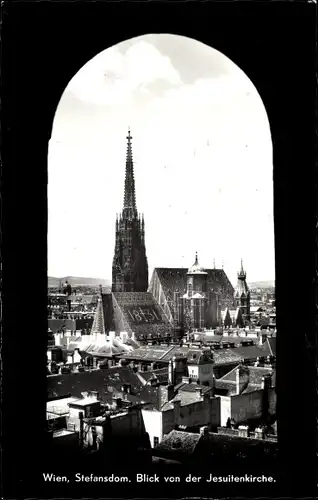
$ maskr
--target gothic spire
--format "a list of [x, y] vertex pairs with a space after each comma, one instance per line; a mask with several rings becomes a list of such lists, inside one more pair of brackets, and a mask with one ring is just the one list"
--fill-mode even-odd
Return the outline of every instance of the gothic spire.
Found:
[[125, 177], [124, 205], [123, 209], [132, 209], [136, 212], [135, 186], [134, 173], [133, 165], [132, 148], [131, 142], [132, 138], [130, 133], [130, 129], [128, 130], [127, 143], [126, 168]]
[[243, 260], [241, 257], [241, 268], [238, 274], [238, 278], [239, 277], [243, 279], [246, 279], [246, 274], [244, 270], [243, 264]]

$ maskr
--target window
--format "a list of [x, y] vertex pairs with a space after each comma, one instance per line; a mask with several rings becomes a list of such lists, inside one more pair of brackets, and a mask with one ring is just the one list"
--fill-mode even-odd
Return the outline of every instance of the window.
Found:
[[154, 448], [155, 447], [159, 445], [159, 438], [155, 436], [153, 440], [154, 444]]

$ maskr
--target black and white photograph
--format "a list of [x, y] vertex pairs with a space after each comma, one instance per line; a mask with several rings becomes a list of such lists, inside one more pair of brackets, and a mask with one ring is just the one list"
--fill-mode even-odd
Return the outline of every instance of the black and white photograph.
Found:
[[[63, 75], [63, 82], [49, 100], [51, 112], [42, 128], [50, 127], [46, 140], [38, 135], [38, 152], [44, 159], [41, 191], [46, 197], [46, 215], [34, 199], [36, 170], [29, 156], [28, 168], [33, 170], [24, 193], [38, 218], [47, 218], [42, 237], [34, 222], [28, 235], [18, 239], [44, 271], [32, 274], [31, 260], [24, 274], [23, 302], [34, 301], [25, 325], [26, 348], [18, 354], [25, 371], [25, 384], [31, 399], [43, 394], [43, 468], [36, 474], [44, 499], [76, 495], [71, 491], [104, 491], [103, 497], [133, 498], [151, 495], [165, 497], [233, 495], [248, 497], [281, 495], [296, 465], [283, 471], [285, 457], [311, 426], [309, 389], [314, 350], [313, 292], [314, 242], [307, 253], [314, 216], [311, 137], [299, 135], [299, 145], [289, 117], [296, 119], [301, 104], [282, 100], [283, 82], [277, 77], [281, 59], [272, 55], [275, 45], [266, 47], [265, 31], [252, 28], [254, 38], [224, 38], [235, 24], [234, 5], [215, 7], [214, 37], [191, 35], [189, 30], [159, 29], [160, 22], [151, 21], [147, 29], [131, 29], [103, 42], [103, 35], [93, 35], [99, 13], [108, 12], [106, 31], [110, 29], [112, 8], [101, 2], [88, 7], [86, 42], [81, 40], [80, 27], [84, 25], [84, 1], [68, 9], [76, 15], [68, 30], [61, 19], [61, 40], [68, 39], [65, 56], [61, 55], [62, 40], [51, 46], [52, 62], [43, 62], [46, 80], [37, 83], [49, 97], [49, 72]], [[37, 366], [43, 380], [43, 391], [28, 382], [28, 365]], [[307, 153], [297, 175], [293, 170], [303, 148]], [[247, 27], [249, 16], [261, 16], [256, 10], [241, 16]], [[129, 12], [147, 12], [137, 1]], [[43, 346], [41, 355], [36, 332], [40, 326]], [[309, 92], [302, 111], [310, 115]], [[20, 312], [16, 301], [10, 302], [12, 314]], [[38, 247], [31, 235], [37, 232], [41, 243]], [[189, 23], [191, 5], [183, 8]], [[223, 35], [227, 12], [231, 21]], [[279, 21], [273, 27], [277, 41]], [[284, 64], [289, 68], [290, 53]]]
[[[146, 453], [154, 461], [206, 461], [209, 455], [219, 462], [227, 445], [242, 456], [248, 446], [275, 456], [277, 443], [275, 375], [276, 355], [276, 332], [272, 160], [271, 134], [265, 108], [255, 86], [236, 65], [221, 53], [197, 41], [175, 35], [155, 34], [128, 40], [97, 55], [73, 77], [62, 96], [56, 111], [49, 148], [48, 167], [48, 391], [47, 418], [55, 446], [78, 447], [79, 452], [102, 454], [123, 439], [126, 453]], [[264, 241], [260, 249], [256, 243], [259, 231]]]

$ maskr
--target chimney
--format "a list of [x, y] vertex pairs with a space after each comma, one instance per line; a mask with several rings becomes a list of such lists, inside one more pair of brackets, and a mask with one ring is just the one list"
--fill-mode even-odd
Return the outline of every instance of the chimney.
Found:
[[118, 409], [122, 408], [122, 399], [120, 397], [116, 397], [115, 399], [115, 403], [116, 409]]
[[209, 392], [208, 392], [204, 394], [203, 395], [203, 399], [204, 403], [208, 403], [209, 405], [211, 398], [211, 396]]
[[195, 387], [195, 391], [197, 395], [198, 393], [201, 398], [203, 396], [203, 392], [201, 387]]
[[171, 359], [169, 360], [168, 373], [168, 377], [169, 385], [175, 386], [174, 385], [174, 379], [175, 381], [174, 372], [174, 366], [173, 359]]
[[249, 430], [248, 426], [243, 426], [243, 425], [238, 427], [238, 436], [244, 438], [248, 438], [249, 436]]
[[209, 435], [208, 426], [204, 426], [200, 428], [200, 435], [205, 439], [209, 437]]
[[262, 390], [266, 390], [270, 388], [271, 386], [271, 375], [264, 375], [266, 376], [262, 377]]
[[236, 370], [236, 395], [240, 395], [246, 388], [249, 382], [249, 375], [248, 370], [241, 368], [243, 367], [238, 367]]
[[179, 425], [180, 416], [181, 406], [181, 402], [180, 400], [177, 400], [173, 401], [174, 419], [174, 423], [177, 425]]
[[256, 428], [255, 431], [255, 438], [257, 439], [261, 439], [262, 441], [265, 437], [265, 434], [264, 429], [260, 428]]
[[174, 386], [170, 384], [169, 384], [166, 386], [167, 390], [167, 400], [169, 401], [173, 398], [174, 394]]
[[79, 442], [80, 448], [82, 448], [84, 443], [84, 429], [83, 422], [84, 414], [83, 412], [79, 412]]
[[90, 397], [94, 399], [98, 400], [100, 399], [100, 395], [98, 391], [91, 391], [90, 393]]
[[61, 337], [62, 335], [58, 333], [55, 333], [54, 336], [55, 342], [55, 346], [60, 346], [61, 344]]

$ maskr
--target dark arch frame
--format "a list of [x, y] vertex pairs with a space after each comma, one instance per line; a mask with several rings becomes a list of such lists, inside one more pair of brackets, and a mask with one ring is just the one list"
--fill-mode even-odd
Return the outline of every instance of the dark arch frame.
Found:
[[[13, 483], [8, 480], [9, 496], [19, 497], [22, 487], [27, 488], [26, 468], [30, 474], [28, 496], [47, 497], [39, 477], [44, 452], [45, 378], [46, 332], [46, 208], [47, 148], [56, 107], [68, 81], [89, 59], [106, 48], [124, 40], [146, 33], [161, 32], [180, 34], [207, 44], [223, 53], [242, 69], [255, 85], [264, 103], [269, 119], [273, 141], [277, 316], [279, 331], [277, 353], [279, 361], [277, 383], [281, 462], [287, 465], [281, 472], [291, 495], [308, 495], [314, 476], [316, 343], [315, 332], [315, 197], [314, 158], [315, 5], [299, 2], [283, 4], [185, 2], [183, 6], [170, 2], [93, 3], [88, 4], [74, 3], [36, 2], [5, 4], [3, 12], [3, 60], [2, 64], [3, 114], [3, 181], [2, 185], [3, 277], [3, 336], [4, 402], [3, 433], [20, 452], [11, 463], [7, 452], [5, 461], [14, 473]], [[37, 476], [32, 475], [28, 468], [30, 449], [37, 452], [32, 464]], [[43, 336], [42, 350], [39, 340], [28, 339], [32, 332], [35, 339]], [[307, 461], [306, 468], [300, 475], [300, 462]], [[25, 367], [25, 356], [33, 361]], [[10, 431], [13, 427], [19, 431], [13, 436]], [[256, 246], [262, 245], [260, 233]], [[14, 368], [9, 359], [16, 360]], [[22, 473], [25, 482], [19, 482]], [[36, 494], [34, 487], [41, 488]], [[34, 349], [33, 342], [39, 342]]]

